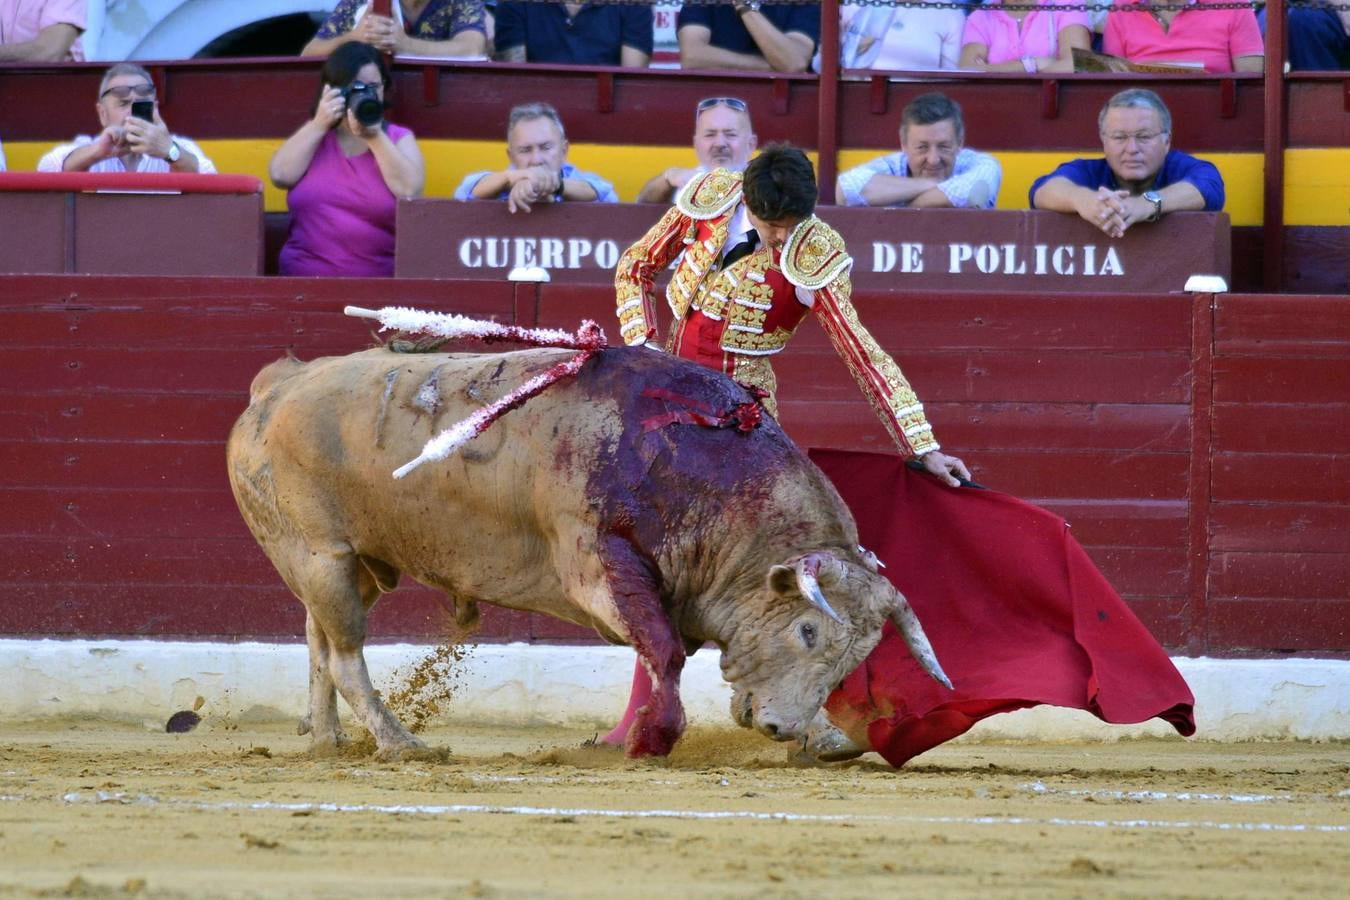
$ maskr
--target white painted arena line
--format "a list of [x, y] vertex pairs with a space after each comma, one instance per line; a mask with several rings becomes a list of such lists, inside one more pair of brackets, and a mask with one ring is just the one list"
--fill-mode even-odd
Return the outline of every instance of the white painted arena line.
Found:
[[212, 803], [184, 800], [162, 800], [146, 794], [131, 796], [121, 792], [100, 791], [89, 793], [74, 791], [60, 797], [64, 803], [110, 803], [128, 805], [167, 806], [203, 811], [241, 811], [327, 812], [441, 816], [474, 814], [635, 819], [739, 820], [818, 823], [884, 823], [889, 824], [1015, 826], [1144, 829], [1195, 829], [1245, 832], [1320, 833], [1350, 833], [1350, 824], [1281, 823], [1138, 819], [1113, 820], [1054, 817], [1042, 818], [1018, 816], [919, 816], [859, 814], [818, 814], [785, 812], [761, 812], [746, 810], [604, 809], [475, 804], [349, 804], [261, 801], [224, 801]]
[[[1046, 796], [1090, 796], [1096, 798], [1118, 800], [1146, 801], [1200, 802], [1246, 804], [1319, 800], [1331, 799], [1331, 794], [1220, 794], [1185, 791], [1175, 792], [1148, 790], [1133, 791], [1072, 789], [1052, 788], [1040, 782], [1019, 785], [1019, 789]], [[1335, 796], [1340, 797], [1350, 792], [1343, 791]]]

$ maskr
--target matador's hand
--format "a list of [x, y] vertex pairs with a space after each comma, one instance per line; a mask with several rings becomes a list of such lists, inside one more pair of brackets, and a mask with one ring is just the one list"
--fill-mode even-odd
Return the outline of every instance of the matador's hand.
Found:
[[957, 476], [967, 481], [971, 481], [971, 473], [963, 461], [957, 457], [949, 456], [938, 451], [934, 450], [919, 457], [919, 462], [923, 465], [924, 469], [952, 487], [960, 487], [960, 482]]

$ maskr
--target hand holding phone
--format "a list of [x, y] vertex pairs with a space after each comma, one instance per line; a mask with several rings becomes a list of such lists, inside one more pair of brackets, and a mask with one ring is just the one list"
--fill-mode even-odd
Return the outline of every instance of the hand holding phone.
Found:
[[154, 112], [155, 102], [152, 100], [135, 100], [131, 105], [131, 110], [130, 115], [149, 123], [154, 123]]

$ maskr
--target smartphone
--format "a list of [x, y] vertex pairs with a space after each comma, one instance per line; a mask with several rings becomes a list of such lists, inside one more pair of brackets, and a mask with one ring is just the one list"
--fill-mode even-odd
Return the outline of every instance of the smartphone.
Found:
[[154, 123], [154, 106], [155, 104], [153, 100], [136, 100], [131, 105], [131, 115], [146, 122]]

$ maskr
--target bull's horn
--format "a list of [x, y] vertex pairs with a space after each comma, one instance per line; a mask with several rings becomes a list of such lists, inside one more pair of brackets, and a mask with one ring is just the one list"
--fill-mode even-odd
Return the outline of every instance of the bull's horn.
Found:
[[794, 567], [799, 591], [816, 606], [835, 621], [842, 624], [844, 620], [829, 604], [819, 586], [817, 576], [820, 560], [813, 556], [807, 556], [797, 561]]
[[892, 610], [890, 617], [902, 634], [912, 655], [932, 678], [947, 688], [952, 690], [952, 684], [937, 660], [935, 652], [914, 612], [902, 596], [897, 596], [897, 606]]

